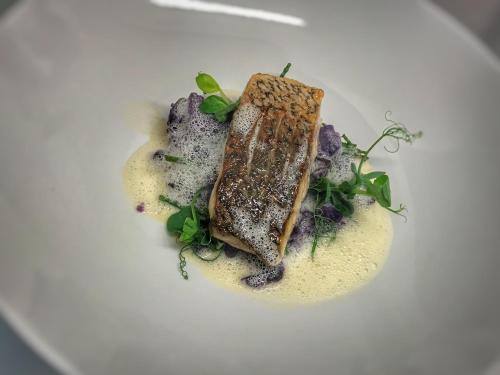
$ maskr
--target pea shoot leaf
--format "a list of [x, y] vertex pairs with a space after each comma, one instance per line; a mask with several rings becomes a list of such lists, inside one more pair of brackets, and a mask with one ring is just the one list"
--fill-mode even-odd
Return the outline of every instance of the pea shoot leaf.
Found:
[[166, 223], [166, 227], [168, 232], [175, 235], [179, 235], [183, 232], [183, 228], [185, 220], [192, 217], [191, 206], [182, 206], [179, 211], [171, 215], [168, 219]]
[[206, 97], [202, 102], [199, 107], [201, 112], [210, 114], [214, 114], [223, 110], [228, 106], [227, 102], [220, 96], [215, 95], [211, 95], [211, 96]]
[[373, 184], [377, 186], [379, 190], [378, 196], [374, 197], [381, 206], [385, 208], [391, 206], [391, 192], [390, 187], [389, 176], [384, 174], [376, 178]]
[[363, 175], [363, 180], [370, 180], [375, 179], [386, 174], [385, 172], [381, 171], [374, 171]]
[[196, 235], [199, 231], [199, 226], [195, 219], [191, 218], [192, 217], [187, 217], [184, 222], [181, 235], [179, 236], [179, 240], [182, 242], [187, 244], [192, 243]]
[[[196, 204], [203, 188], [195, 193], [189, 205], [181, 206], [174, 200], [162, 195], [158, 198], [163, 202], [179, 208], [179, 211], [169, 216], [166, 223], [166, 228], [169, 233], [176, 236], [180, 242], [184, 244], [179, 253], [179, 268], [183, 278], [188, 279], [188, 274], [185, 268], [187, 264], [185, 256], [183, 254], [185, 251], [192, 250], [193, 254], [205, 261], [214, 261], [220, 254], [223, 250], [224, 243], [215, 239], [211, 235], [208, 227], [209, 223], [208, 214], [204, 211], [199, 209]], [[200, 251], [211, 253], [211, 256], [205, 257], [199, 255]]]
[[199, 88], [204, 94], [220, 92], [221, 90], [220, 86], [219, 85], [215, 79], [210, 75], [206, 73], [200, 72], [199, 72], [195, 80], [196, 80], [197, 85]]
[[[352, 156], [360, 159], [358, 165], [351, 163], [351, 169], [353, 176], [351, 180], [337, 184], [331, 181], [327, 177], [322, 177], [312, 183], [310, 189], [315, 198], [315, 202], [314, 212], [321, 212], [322, 207], [328, 204], [332, 204], [343, 216], [348, 217], [352, 216], [354, 209], [352, 201], [356, 195], [364, 195], [372, 198], [382, 207], [391, 212], [395, 213], [404, 217], [402, 213], [406, 208], [402, 204], [397, 208], [391, 208], [391, 192], [389, 175], [382, 171], [374, 171], [364, 174], [361, 172], [363, 164], [369, 159], [368, 156], [375, 146], [384, 139], [387, 138], [396, 142], [396, 147], [394, 152], [398, 150], [400, 141], [411, 143], [422, 136], [422, 132], [412, 133], [401, 124], [393, 121], [389, 118], [390, 112], [386, 113], [386, 119], [390, 124], [367, 150], [362, 150], [345, 135], [342, 136], [342, 140], [343, 152]], [[325, 226], [320, 224], [324, 221], [320, 217], [317, 219], [315, 214], [315, 229], [311, 253], [313, 256], [319, 239], [324, 236]], [[327, 231], [334, 233], [336, 229], [334, 225], [332, 228], [327, 228]]]

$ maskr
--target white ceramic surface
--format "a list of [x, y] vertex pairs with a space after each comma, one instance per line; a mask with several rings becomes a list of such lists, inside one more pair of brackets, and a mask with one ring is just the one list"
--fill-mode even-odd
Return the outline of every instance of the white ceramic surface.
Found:
[[[500, 138], [500, 68], [497, 60], [457, 25], [426, 2], [392, 0], [370, 1], [230, 1], [233, 5], [282, 13], [304, 19], [305, 27], [236, 16], [159, 7], [145, 0], [76, 1], [32, 0], [17, 5], [0, 24], [0, 310], [21, 335], [64, 373], [79, 374], [386, 374], [498, 374], [500, 370], [500, 255], [499, 228]], [[322, 304], [292, 308], [277, 307], [223, 290], [205, 280], [193, 267], [189, 283], [180, 278], [176, 268], [177, 256], [161, 225], [134, 212], [122, 189], [121, 170], [128, 155], [147, 138], [124, 125], [123, 115], [127, 106], [147, 100], [166, 104], [195, 89], [193, 77], [200, 69], [214, 74], [226, 87], [241, 88], [254, 71], [278, 72], [288, 60], [294, 63], [290, 76], [326, 89], [323, 117], [365, 144], [384, 125], [383, 114], [389, 108], [412, 129], [422, 129], [426, 137], [412, 148], [404, 147], [396, 158], [379, 153], [379, 162], [393, 173], [394, 194], [410, 207], [408, 224], [394, 219], [396, 233], [392, 251], [383, 272], [368, 286], [348, 296]]]

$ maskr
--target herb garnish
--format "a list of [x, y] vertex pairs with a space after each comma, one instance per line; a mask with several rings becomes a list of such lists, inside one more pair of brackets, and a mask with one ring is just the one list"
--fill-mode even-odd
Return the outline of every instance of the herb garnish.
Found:
[[384, 171], [375, 171], [363, 174], [361, 170], [363, 165], [369, 158], [368, 156], [375, 146], [385, 138], [396, 140], [396, 148], [392, 150], [384, 149], [389, 152], [398, 152], [400, 140], [410, 144], [422, 136], [422, 132], [412, 133], [402, 124], [390, 119], [391, 112], [387, 112], [385, 117], [391, 124], [383, 130], [382, 134], [373, 142], [367, 150], [360, 150], [346, 135], [342, 135], [344, 152], [360, 158], [358, 165], [351, 163], [351, 169], [354, 175], [351, 180], [337, 184], [325, 177], [321, 177], [309, 187], [315, 198], [314, 216], [315, 228], [311, 253], [313, 257], [320, 238], [328, 234], [334, 237], [336, 230], [336, 225], [330, 220], [322, 215], [320, 210], [326, 205], [333, 205], [344, 217], [351, 217], [354, 211], [352, 200], [357, 195], [362, 195], [370, 197], [387, 210], [406, 218], [402, 213], [407, 208], [401, 203], [398, 208], [392, 208], [390, 182], [389, 176]]
[[164, 195], [159, 195], [159, 200], [160, 202], [169, 204], [176, 208], [181, 209], [181, 207], [180, 203]]
[[324, 216], [321, 212], [321, 209], [316, 206], [313, 216], [314, 222], [314, 232], [312, 245], [311, 252], [311, 257], [314, 258], [315, 253], [318, 243], [321, 238], [326, 238], [331, 241], [336, 238], [337, 224], [334, 220]]
[[178, 162], [182, 163], [182, 159], [179, 157], [165, 154], [164, 159], [165, 161], [174, 162]]
[[291, 63], [287, 63], [282, 72], [280, 75], [281, 78], [285, 77], [285, 76], [288, 72], [291, 66]]
[[[181, 274], [184, 279], [188, 279], [188, 274], [185, 269], [186, 265], [186, 260], [183, 254], [186, 250], [191, 250], [196, 256], [205, 261], [213, 261], [220, 256], [224, 244], [211, 236], [208, 226], [209, 222], [208, 212], [197, 207], [196, 204], [203, 188], [195, 193], [189, 205], [183, 207], [177, 202], [163, 195], [159, 197], [160, 201], [167, 203], [179, 209], [180, 210], [168, 217], [166, 224], [166, 228], [167, 232], [176, 236], [179, 242], [184, 245], [179, 252], [179, 267]], [[202, 255], [202, 253], [208, 253], [208, 256]]]
[[361, 158], [359, 157], [363, 156], [363, 151], [358, 148], [356, 144], [351, 141], [347, 136], [347, 135], [343, 134], [341, 138], [342, 138], [342, 153], [346, 155], [350, 155], [351, 156]]
[[[240, 103], [240, 99], [239, 98], [234, 102], [230, 100], [216, 80], [210, 75], [206, 73], [199, 72], [195, 80], [198, 87], [205, 94], [214, 94], [218, 93], [220, 95], [209, 95], [201, 103], [199, 108], [201, 112], [213, 115], [216, 120], [221, 123], [227, 122], [231, 117], [232, 113], [236, 110]], [[287, 63], [279, 77], [284, 77], [291, 67], [291, 63]]]
[[[402, 203], [396, 208], [392, 208], [390, 182], [389, 176], [384, 171], [375, 171], [367, 173], [362, 173], [362, 167], [369, 158], [369, 154], [383, 139], [388, 138], [396, 141], [396, 149], [390, 150], [384, 147], [387, 152], [398, 152], [400, 140], [410, 144], [422, 136], [422, 132], [412, 133], [402, 124], [390, 119], [391, 112], [387, 111], [385, 118], [390, 124], [374, 142], [365, 150], [361, 149], [344, 134], [342, 136], [342, 152], [355, 158], [359, 159], [358, 165], [351, 163], [353, 179], [337, 184], [326, 177], [322, 177], [312, 182], [309, 188], [315, 199], [313, 214], [314, 222], [314, 229], [311, 253], [313, 259], [319, 240], [323, 238], [335, 239], [338, 226], [338, 218], [332, 219], [327, 212], [333, 209], [344, 217], [351, 217], [354, 212], [353, 198], [357, 195], [363, 195], [371, 198], [385, 209], [406, 218], [402, 213], [406, 208]], [[183, 278], [188, 279], [184, 252], [190, 250], [203, 261], [212, 261], [218, 258], [222, 252], [224, 243], [212, 237], [209, 230], [209, 216], [207, 210], [201, 210], [196, 204], [203, 189], [199, 189], [194, 195], [189, 205], [184, 206], [164, 195], [159, 196], [159, 201], [175, 206], [179, 210], [170, 216], [165, 224], [168, 232], [176, 236], [178, 241], [183, 244], [178, 254], [180, 271]], [[216, 120], [221, 123], [227, 122], [240, 103], [239, 97], [235, 102], [230, 100], [216, 80], [210, 74], [199, 72], [196, 78], [197, 85], [204, 94], [211, 94], [204, 98], [199, 108], [201, 112], [213, 115]], [[163, 159], [173, 162], [183, 162], [180, 158], [166, 154]], [[279, 76], [284, 78], [292, 65], [288, 62]], [[288, 254], [289, 250], [287, 246], [284, 253]], [[209, 253], [208, 257], [201, 255]]]
[[153, 160], [162, 161], [166, 161], [174, 163], [184, 163], [184, 161], [181, 157], [167, 154], [162, 150], [158, 150], [152, 155]]
[[206, 97], [199, 106], [201, 112], [209, 114], [213, 114], [216, 120], [221, 123], [228, 121], [232, 112], [239, 106], [239, 99], [233, 102], [228, 97], [214, 78], [210, 74], [199, 72], [196, 78], [197, 85], [204, 94], [213, 94], [218, 93], [221, 95], [211, 95]]

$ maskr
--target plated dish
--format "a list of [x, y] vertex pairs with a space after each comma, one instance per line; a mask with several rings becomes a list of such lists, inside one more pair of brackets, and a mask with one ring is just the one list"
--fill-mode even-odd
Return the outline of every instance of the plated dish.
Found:
[[370, 280], [383, 265], [390, 247], [392, 236], [391, 212], [405, 218], [405, 205], [393, 206], [389, 177], [385, 172], [373, 170], [368, 161], [371, 151], [382, 143], [388, 152], [397, 152], [401, 142], [412, 143], [423, 134], [410, 132], [404, 125], [391, 119], [390, 112], [386, 113], [386, 125], [377, 139], [365, 148], [354, 143], [346, 133], [341, 135], [335, 126], [322, 119], [320, 113], [323, 91], [289, 78], [291, 64], [287, 64], [280, 75], [258, 73], [251, 76], [241, 95], [228, 95], [211, 75], [200, 72], [195, 79], [201, 93], [193, 93], [179, 99], [168, 108], [152, 107], [150, 140], [130, 157], [124, 169], [125, 186], [137, 211], [165, 222], [166, 231], [178, 242], [179, 272], [184, 279], [189, 279], [188, 263], [198, 264], [208, 278], [226, 287], [278, 302], [304, 303], [320, 301], [347, 293]]
[[[282, 8], [274, 2], [256, 1], [247, 6], [301, 16], [308, 25], [295, 27], [253, 19], [160, 8], [148, 2], [53, 2], [23, 1], [0, 21], [0, 72], [3, 124], [0, 128], [1, 195], [0, 313], [33, 348], [64, 374], [302, 374], [335, 375], [366, 374], [498, 374], [500, 346], [498, 274], [500, 239], [497, 226], [500, 203], [490, 195], [500, 181], [498, 107], [500, 92], [499, 64], [480, 44], [430, 2], [315, 2], [292, 1]], [[163, 121], [160, 139], [167, 144], [166, 121], [172, 103], [197, 91], [195, 76], [200, 69], [213, 74], [233, 101], [239, 97], [252, 74], [259, 71], [278, 75], [288, 60], [294, 64], [286, 76], [324, 90], [320, 117], [365, 150], [387, 125], [383, 113], [393, 109], [393, 119], [425, 132], [423, 138], [392, 156], [379, 143], [368, 160], [373, 169], [386, 171], [391, 179], [393, 204], [406, 203], [408, 222], [389, 214], [393, 228], [392, 244], [379, 273], [369, 283], [342, 297], [291, 308], [259, 299], [279, 290], [293, 273], [288, 254], [282, 281], [252, 290], [240, 278], [251, 274], [245, 267], [240, 275], [223, 274], [229, 281], [211, 278], [224, 254], [215, 262], [204, 262], [185, 250], [189, 280], [183, 280], [178, 270], [180, 243], [165, 232], [165, 219], [177, 210], [158, 202], [158, 194], [167, 194], [165, 175], [155, 197], [129, 200], [123, 188], [123, 169], [126, 159], [149, 140], [145, 133], [127, 126], [132, 118], [142, 127], [155, 115]], [[321, 239], [311, 266], [321, 264], [332, 252], [322, 251], [329, 239]], [[340, 245], [348, 226], [343, 226], [331, 248]], [[151, 144], [143, 167], [155, 151], [167, 146]], [[143, 184], [152, 184], [155, 173], [144, 173]], [[306, 246], [300, 255], [309, 261], [311, 248]], [[144, 200], [145, 213], [137, 213], [136, 206]], [[136, 117], [148, 111], [148, 121]], [[159, 222], [149, 215], [164, 216]], [[239, 90], [234, 96], [226, 87]], [[239, 291], [227, 291], [226, 284]]]

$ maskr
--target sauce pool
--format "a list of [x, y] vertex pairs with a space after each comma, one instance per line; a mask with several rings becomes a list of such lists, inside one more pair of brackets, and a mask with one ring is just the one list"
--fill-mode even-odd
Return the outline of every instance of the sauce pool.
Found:
[[[320, 241], [313, 260], [311, 256], [311, 242], [306, 241], [301, 250], [291, 252], [284, 258], [285, 270], [282, 280], [260, 289], [252, 289], [240, 280], [249, 274], [249, 264], [241, 257], [228, 258], [223, 254], [214, 262], [204, 262], [194, 256], [185, 253], [188, 261], [188, 268], [194, 265], [200, 268], [205, 277], [224, 288], [275, 303], [302, 304], [319, 302], [349, 293], [370, 281], [382, 267], [387, 257], [392, 240], [392, 223], [388, 211], [375, 204], [364, 207], [357, 207], [354, 216], [338, 231], [336, 239], [331, 242], [327, 240]], [[150, 123], [149, 141], [134, 152], [126, 162], [123, 172], [124, 187], [132, 202], [134, 207], [141, 205], [142, 213], [163, 223], [176, 210], [170, 206], [160, 202], [158, 196], [165, 193], [166, 180], [165, 171], [152, 161], [152, 154], [159, 149], [164, 149], [167, 144], [165, 122], [159, 112], [151, 106], [139, 109], [143, 114], [135, 114], [133, 118], [140, 118]]]

